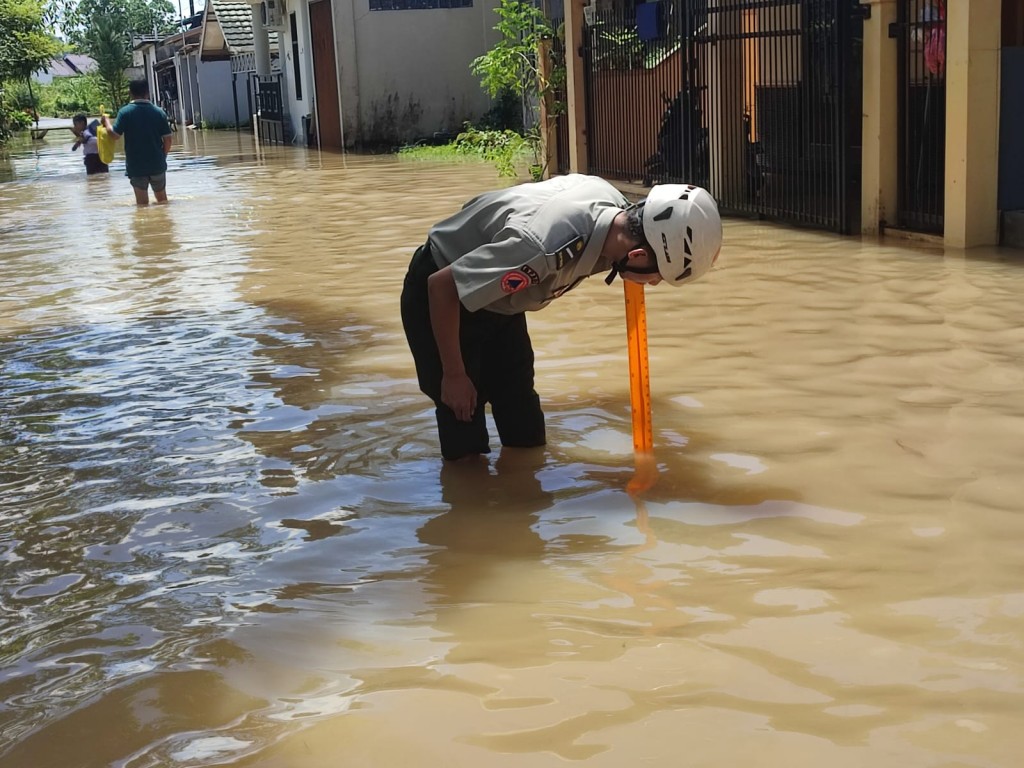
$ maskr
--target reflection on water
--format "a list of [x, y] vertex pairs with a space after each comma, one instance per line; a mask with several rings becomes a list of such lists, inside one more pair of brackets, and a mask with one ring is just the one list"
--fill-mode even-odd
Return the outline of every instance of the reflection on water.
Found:
[[181, 133], [169, 177], [170, 206], [137, 210], [117, 163], [109, 179], [87, 179], [63, 140], [16, 146], [0, 165], [0, 601], [0, 763], [4, 766], [124, 766], [550, 765], [969, 766], [1015, 766], [1024, 668], [1019, 449], [1024, 442], [1024, 332], [1019, 323], [1024, 271], [1006, 252], [945, 253], [731, 220], [719, 269], [691, 288], [647, 291], [659, 482], [640, 506], [625, 495], [631, 449], [621, 293], [596, 281], [531, 319], [551, 443], [545, 451], [505, 452], [478, 466], [440, 468], [430, 403], [417, 392], [396, 309], [404, 267], [429, 225], [496, 181], [487, 167], [422, 165], [385, 158], [324, 156], [286, 147], [257, 150], [246, 135]]

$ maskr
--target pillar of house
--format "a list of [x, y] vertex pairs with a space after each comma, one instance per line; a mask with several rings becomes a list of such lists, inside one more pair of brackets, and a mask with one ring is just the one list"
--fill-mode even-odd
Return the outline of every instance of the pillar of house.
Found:
[[583, 41], [584, 8], [587, 0], [564, 0], [565, 58], [567, 81], [567, 107], [569, 130], [569, 163], [571, 172], [586, 173], [588, 169], [588, 157], [586, 125], [585, 74], [584, 62], [581, 52]]
[[897, 41], [889, 37], [889, 25], [897, 21], [897, 4], [895, 0], [861, 0], [861, 5], [871, 5], [871, 16], [864, 22], [863, 67], [862, 212], [862, 232], [866, 234], [878, 234], [887, 223], [895, 223], [898, 201], [898, 80], [896, 76], [898, 48]]
[[270, 56], [270, 49], [268, 32], [263, 22], [263, 8], [262, 3], [255, 3], [251, 5], [252, 19], [252, 30], [254, 42], [255, 73], [260, 76], [269, 75], [271, 71]]
[[998, 243], [998, 151], [1001, 0], [971, 0], [971, 2], [946, 2], [946, 129], [944, 239], [946, 245], [963, 248]]

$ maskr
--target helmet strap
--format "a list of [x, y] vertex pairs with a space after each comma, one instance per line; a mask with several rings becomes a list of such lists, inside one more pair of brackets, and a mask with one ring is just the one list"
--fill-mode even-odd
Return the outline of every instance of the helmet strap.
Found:
[[659, 268], [655, 265], [644, 267], [635, 267], [629, 264], [628, 256], [624, 256], [619, 260], [612, 263], [611, 270], [605, 279], [606, 284], [610, 285], [614, 280], [617, 275], [623, 274], [629, 272], [636, 274], [654, 274], [660, 272]]

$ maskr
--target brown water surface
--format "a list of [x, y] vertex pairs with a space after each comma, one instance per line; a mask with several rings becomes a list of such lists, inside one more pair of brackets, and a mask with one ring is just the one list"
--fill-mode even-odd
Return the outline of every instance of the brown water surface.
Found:
[[247, 135], [182, 133], [172, 159], [169, 206], [137, 210], [118, 163], [111, 178], [87, 180], [63, 136], [0, 158], [0, 765], [30, 768], [185, 766], [527, 766], [996, 767], [1021, 765], [1024, 700], [1024, 470], [1024, 266], [1000, 251], [945, 252], [730, 220], [719, 268], [693, 287], [647, 291], [659, 484], [638, 505], [624, 491], [632, 466], [622, 291], [594, 279], [531, 319], [551, 443], [543, 453], [493, 455], [489, 466], [440, 471], [431, 407], [416, 388], [396, 309], [403, 269], [430, 224], [498, 181], [487, 166], [421, 164], [384, 157], [322, 156], [286, 146], [256, 151]]

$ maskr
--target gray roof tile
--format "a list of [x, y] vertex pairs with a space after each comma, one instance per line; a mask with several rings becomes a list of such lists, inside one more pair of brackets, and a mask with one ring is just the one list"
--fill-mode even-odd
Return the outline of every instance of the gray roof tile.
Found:
[[[254, 41], [252, 29], [252, 6], [245, 2], [227, 2], [223, 0], [207, 0], [207, 9], [213, 11], [213, 17], [220, 26], [231, 54], [254, 50]], [[268, 30], [269, 41], [272, 47], [276, 47], [277, 37], [276, 31]]]

